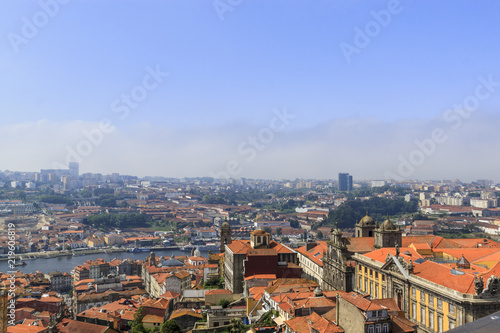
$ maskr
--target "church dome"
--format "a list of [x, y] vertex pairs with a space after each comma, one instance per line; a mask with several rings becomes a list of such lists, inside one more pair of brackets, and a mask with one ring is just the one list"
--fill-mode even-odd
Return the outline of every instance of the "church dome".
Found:
[[367, 213], [366, 216], [365, 216], [360, 220], [359, 225], [362, 226], [375, 226], [375, 221]]
[[391, 222], [388, 217], [380, 226], [379, 229], [383, 231], [389, 231], [396, 230], [396, 228], [392, 222]]
[[184, 266], [184, 263], [174, 258], [173, 254], [170, 259], [164, 260], [161, 262], [159, 266], [162, 267], [179, 267]]
[[223, 223], [221, 227], [222, 228], [230, 228], [230, 226], [228, 222], [226, 221], [224, 222]]

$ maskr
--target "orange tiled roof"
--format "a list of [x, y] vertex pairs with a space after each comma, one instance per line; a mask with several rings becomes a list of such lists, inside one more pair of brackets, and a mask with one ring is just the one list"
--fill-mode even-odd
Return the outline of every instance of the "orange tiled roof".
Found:
[[216, 295], [227, 294], [231, 294], [231, 291], [226, 289], [213, 289], [211, 290], [207, 290], [205, 294], [206, 295]]
[[172, 319], [186, 315], [195, 317], [200, 318], [204, 317], [202, 316], [203, 315], [192, 310], [180, 309], [173, 311], [170, 317], [170, 319]]
[[46, 332], [47, 327], [22, 324], [16, 324], [18, 325], [11, 326], [7, 326], [7, 333], [35, 333]]
[[67, 333], [83, 332], [88, 333], [102, 333], [110, 329], [106, 326], [97, 325], [78, 321], [65, 318], [61, 322], [57, 324], [56, 328], [58, 332]]
[[164, 319], [163, 317], [155, 315], [146, 315], [145, 317], [144, 315], [143, 322], [146, 323], [163, 323]]
[[369, 300], [361, 295], [354, 292], [349, 292], [351, 293], [342, 293], [341, 296], [343, 299], [352, 304], [362, 311], [371, 311], [380, 310], [384, 309], [384, 308], [373, 300]]
[[171, 299], [176, 298], [180, 296], [181, 296], [181, 294], [173, 292], [174, 291], [167, 291], [167, 292], [159, 296], [161, 298]]
[[274, 280], [276, 279], [276, 275], [274, 274], [255, 274], [251, 276], [245, 278], [245, 280], [262, 279], [267, 279]]
[[323, 260], [322, 262], [323, 255], [327, 250], [327, 242], [325, 241], [318, 241], [316, 246], [309, 250], [306, 250], [306, 246], [302, 246], [296, 250], [305, 256], [306, 256], [315, 263], [320, 266], [323, 266]]
[[320, 316], [314, 311], [311, 315], [302, 317], [297, 317], [287, 321], [285, 321], [286, 326], [290, 327], [292, 331], [299, 333], [310, 333], [312, 328], [317, 331], [324, 333], [329, 333], [344, 332], [342, 329], [326, 319]]
[[250, 245], [250, 241], [246, 240], [234, 240], [230, 243], [232, 244], [227, 245], [230, 250], [234, 253], [237, 254], [246, 254], [251, 247]]
[[463, 293], [475, 293], [474, 284], [474, 275], [467, 273], [460, 275], [455, 275], [451, 273], [451, 268], [431, 261], [425, 261], [420, 264], [414, 264], [413, 274], [424, 279]]
[[496, 248], [464, 248], [458, 249], [444, 249], [434, 250], [434, 252], [442, 252], [446, 254], [450, 255], [458, 259], [463, 256], [470, 262], [473, 262], [489, 256], [492, 258], [499, 257], [500, 259], [500, 249]]
[[369, 252], [375, 250], [374, 243], [374, 237], [350, 237], [346, 238], [346, 246], [348, 251], [352, 253], [364, 253]]
[[470, 239], [452, 239], [452, 241], [462, 246], [463, 247], [471, 248], [482, 247], [487, 247], [500, 248], [500, 243], [494, 241], [489, 239], [483, 238], [472, 238]]

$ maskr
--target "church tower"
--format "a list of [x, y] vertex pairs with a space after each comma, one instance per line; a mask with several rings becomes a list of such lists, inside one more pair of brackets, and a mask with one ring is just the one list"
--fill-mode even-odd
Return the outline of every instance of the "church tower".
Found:
[[228, 245], [232, 243], [231, 237], [232, 233], [231, 228], [228, 222], [226, 220], [222, 225], [220, 229], [220, 253], [224, 253], [225, 251], [225, 245]]
[[376, 224], [374, 220], [369, 216], [367, 211], [365, 218], [364, 216], [362, 219], [358, 222], [360, 223], [355, 224], [355, 237], [372, 237], [374, 236], [374, 232], [376, 228]]
[[402, 245], [402, 231], [394, 226], [394, 224], [389, 220], [389, 216], [380, 226], [380, 227], [375, 230], [375, 234], [374, 245], [377, 248], [390, 247], [394, 247], [396, 243], [400, 248]]
[[355, 272], [353, 266], [349, 264], [350, 256], [347, 247], [348, 239], [344, 238], [341, 230], [334, 226], [331, 231], [330, 237], [327, 243], [327, 251], [323, 257], [323, 288], [327, 290], [343, 290], [349, 292], [353, 290]]

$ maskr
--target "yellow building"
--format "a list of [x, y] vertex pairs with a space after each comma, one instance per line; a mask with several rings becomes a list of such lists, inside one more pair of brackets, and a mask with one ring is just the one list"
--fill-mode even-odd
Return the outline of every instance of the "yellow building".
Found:
[[92, 248], [103, 247], [106, 245], [104, 238], [104, 237], [91, 236], [86, 239], [86, 243], [88, 247]]
[[110, 246], [116, 245], [120, 245], [124, 243], [124, 240], [122, 236], [120, 235], [113, 234], [109, 234], [109, 235], [104, 236], [104, 240], [107, 245]]
[[[373, 298], [383, 298], [390, 297], [394, 298], [401, 309], [406, 312], [408, 318], [419, 325], [418, 332], [443, 332], [458, 326], [471, 322], [496, 311], [500, 311], [500, 296], [495, 293], [499, 285], [500, 266], [499, 262], [489, 268], [473, 264], [463, 256], [457, 261], [449, 262], [457, 258], [452, 254], [447, 254], [445, 250], [440, 251], [440, 258], [431, 258], [422, 256], [414, 246], [406, 248], [384, 248], [363, 254], [355, 254], [352, 258], [355, 262], [355, 291], [364, 294], [368, 294]], [[467, 254], [475, 249], [467, 249]]]

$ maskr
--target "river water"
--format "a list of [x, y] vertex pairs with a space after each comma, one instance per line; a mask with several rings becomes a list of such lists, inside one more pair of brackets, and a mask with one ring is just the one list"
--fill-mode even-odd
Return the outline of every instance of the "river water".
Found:
[[[16, 266], [13, 270], [18, 270], [24, 273], [33, 273], [37, 271], [44, 273], [49, 273], [54, 271], [67, 272], [69, 273], [75, 267], [82, 264], [87, 260], [94, 260], [101, 258], [107, 261], [113, 260], [114, 258], [123, 259], [129, 258], [133, 260], [143, 260], [149, 256], [149, 252], [138, 252], [134, 253], [124, 252], [117, 252], [113, 253], [101, 253], [76, 256], [64, 256], [45, 259], [42, 258], [29, 260], [25, 260], [26, 264], [25, 266]], [[154, 250], [156, 257], [162, 256], [169, 257], [172, 255], [177, 256], [188, 256], [192, 253], [190, 251], [174, 250]], [[0, 261], [0, 272], [4, 273], [11, 270], [8, 265], [8, 261]], [[208, 252], [201, 252], [201, 256], [208, 257]]]

